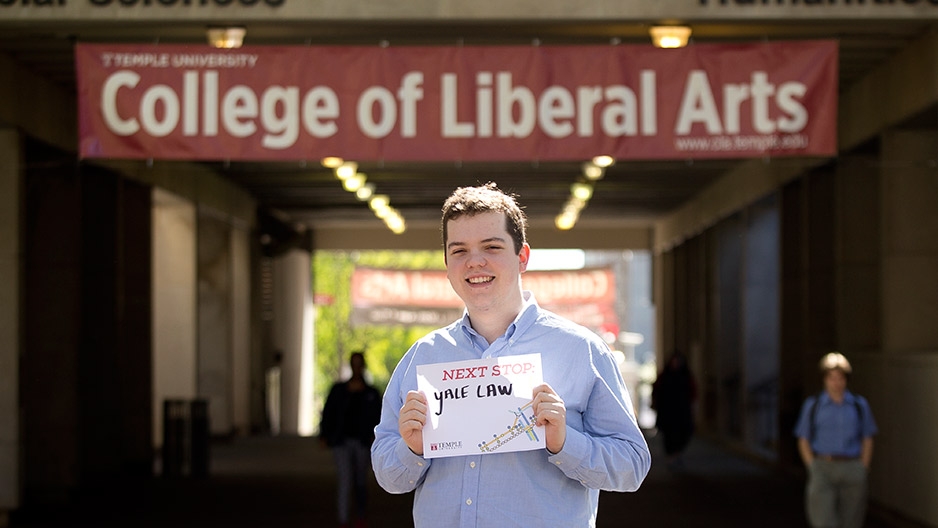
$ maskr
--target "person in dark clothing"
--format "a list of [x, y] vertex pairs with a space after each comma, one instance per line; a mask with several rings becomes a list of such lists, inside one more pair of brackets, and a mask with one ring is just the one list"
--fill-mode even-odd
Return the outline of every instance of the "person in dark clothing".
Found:
[[652, 394], [652, 407], [657, 413], [656, 427], [662, 436], [669, 469], [679, 469], [683, 465], [682, 455], [688, 444], [694, 431], [693, 404], [696, 399], [696, 384], [684, 356], [676, 351], [670, 358], [654, 383]]
[[374, 439], [374, 429], [380, 420], [381, 406], [381, 396], [378, 390], [367, 383], [364, 377], [365, 365], [364, 354], [355, 351], [350, 357], [351, 376], [347, 381], [336, 383], [331, 389], [323, 408], [320, 435], [325, 444], [331, 448], [336, 465], [338, 478], [337, 501], [337, 513], [340, 526], [349, 526], [351, 492], [354, 486], [356, 502], [356, 527], [366, 527], [365, 517], [367, 506], [367, 479], [370, 466], [370, 449]]

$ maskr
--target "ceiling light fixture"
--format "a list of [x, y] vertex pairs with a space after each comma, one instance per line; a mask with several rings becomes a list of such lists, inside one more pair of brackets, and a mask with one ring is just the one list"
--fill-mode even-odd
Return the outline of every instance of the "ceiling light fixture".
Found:
[[393, 233], [398, 234], [403, 234], [406, 230], [406, 224], [403, 218], [398, 211], [394, 210], [393, 209], [393, 213], [384, 219], [386, 225]]
[[593, 194], [593, 187], [592, 183], [584, 182], [575, 182], [570, 186], [571, 195], [564, 204], [560, 214], [555, 217], [555, 226], [560, 230], [569, 230], [573, 228], [577, 222], [581, 212], [587, 205]]
[[342, 165], [344, 161], [341, 157], [331, 156], [326, 157], [322, 158], [321, 162], [322, 166], [331, 169], [335, 169]]
[[597, 166], [602, 168], [606, 168], [613, 165], [616, 159], [611, 156], [607, 155], [600, 155], [596, 156], [592, 159], [592, 163]]
[[375, 189], [375, 185], [373, 183], [369, 182], [361, 186], [356, 192], [356, 196], [358, 200], [363, 201], [368, 201], [374, 193]]
[[594, 181], [602, 178], [604, 174], [604, 168], [598, 166], [591, 162], [587, 162], [583, 164], [583, 173], [585, 177], [589, 180]]
[[390, 206], [390, 201], [388, 196], [384, 194], [376, 194], [376, 187], [374, 183], [367, 181], [367, 174], [358, 171], [358, 163], [351, 161], [345, 161], [339, 157], [330, 156], [322, 158], [321, 162], [324, 167], [332, 168], [337, 179], [341, 181], [344, 190], [354, 194], [359, 201], [366, 202], [377, 218], [383, 221], [390, 231], [396, 234], [403, 234], [406, 230], [406, 222], [398, 210]]
[[230, 27], [209, 27], [207, 30], [207, 40], [210, 45], [216, 48], [228, 49], [239, 48], [242, 46], [244, 37], [246, 33], [246, 28], [242, 26], [232, 26]]
[[375, 216], [380, 219], [384, 220], [388, 218], [394, 214], [394, 209], [389, 206], [380, 207], [374, 210]]
[[571, 185], [571, 195], [579, 200], [588, 201], [592, 197], [593, 189], [593, 185], [586, 183], [578, 182]]
[[686, 46], [692, 31], [690, 27], [677, 25], [664, 25], [660, 26], [652, 26], [649, 31], [653, 43], [656, 47], [672, 49], [673, 48], [680, 48]]
[[565, 231], [572, 229], [575, 225], [578, 219], [578, 213], [574, 212], [569, 212], [565, 211], [559, 215], [555, 219], [555, 226], [559, 229]]
[[370, 198], [369, 203], [369, 207], [374, 211], [386, 209], [389, 205], [389, 199], [387, 195], [380, 194], [378, 195], [374, 195]]
[[365, 185], [367, 177], [364, 173], [357, 173], [341, 181], [345, 190], [352, 193], [355, 193]]
[[344, 180], [353, 176], [357, 173], [358, 165], [354, 162], [346, 161], [334, 169], [336, 177], [341, 180]]

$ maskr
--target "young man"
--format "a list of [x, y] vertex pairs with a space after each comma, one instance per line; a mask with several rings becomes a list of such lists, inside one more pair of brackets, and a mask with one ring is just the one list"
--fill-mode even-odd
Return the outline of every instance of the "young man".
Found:
[[[414, 523], [416, 527], [479, 527], [519, 525], [577, 527], [595, 526], [600, 491], [635, 491], [650, 469], [650, 453], [634, 416], [626, 387], [607, 345], [592, 332], [539, 307], [531, 293], [522, 290], [521, 277], [528, 264], [530, 248], [526, 241], [526, 219], [515, 199], [492, 185], [457, 189], [444, 203], [442, 223], [443, 242], [448, 281], [467, 307], [463, 318], [418, 340], [397, 365], [384, 396], [381, 419], [372, 450], [373, 467], [379, 484], [390, 493], [405, 493], [415, 490]], [[417, 390], [417, 365], [526, 354], [541, 353], [544, 383], [534, 389], [532, 403], [537, 425], [544, 426], [546, 449], [428, 459], [423, 457], [423, 430], [428, 414], [428, 398]]]
[[811, 526], [819, 528], [860, 528], [864, 524], [867, 496], [867, 476], [873, 453], [873, 437], [878, 431], [867, 400], [847, 390], [847, 379], [852, 370], [850, 363], [841, 353], [833, 352], [824, 356], [820, 363], [824, 389], [819, 395], [807, 398], [803, 406], [794, 432], [798, 440], [799, 453], [808, 471], [806, 490], [806, 512]]

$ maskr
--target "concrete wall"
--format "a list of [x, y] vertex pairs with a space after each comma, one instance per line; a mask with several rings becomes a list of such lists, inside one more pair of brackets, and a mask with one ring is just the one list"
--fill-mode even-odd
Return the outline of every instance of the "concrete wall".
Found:
[[[21, 504], [22, 462], [23, 455], [19, 372], [24, 341], [23, 300], [25, 294], [24, 263], [24, 201], [22, 133], [44, 138], [46, 142], [62, 147], [75, 144], [77, 135], [75, 100], [65, 96], [64, 91], [37, 75], [21, 68], [8, 56], [0, 54], [0, 78], [17, 81], [0, 83], [0, 277], [4, 277], [0, 289], [0, 527], [7, 522], [8, 512]], [[29, 104], [38, 100], [44, 101], [41, 105]]]
[[934, 131], [895, 131], [884, 134], [882, 140], [882, 164], [879, 169], [879, 201], [882, 236], [880, 245], [881, 351], [857, 354], [859, 371], [864, 374], [856, 381], [869, 396], [881, 428], [872, 474], [873, 496], [897, 510], [931, 525], [938, 525], [938, 458], [933, 447], [938, 443], [938, 422], [935, 418], [933, 402], [938, 401], [938, 287], [938, 173], [934, 163], [938, 145], [938, 134]]
[[11, 129], [0, 129], [0, 207], [0, 276], [5, 277], [0, 283], [0, 526], [5, 524], [8, 510], [14, 509], [20, 503], [20, 460], [19, 381], [18, 377], [21, 335], [20, 308], [22, 269], [21, 233], [22, 227], [20, 166], [21, 158], [19, 133]]

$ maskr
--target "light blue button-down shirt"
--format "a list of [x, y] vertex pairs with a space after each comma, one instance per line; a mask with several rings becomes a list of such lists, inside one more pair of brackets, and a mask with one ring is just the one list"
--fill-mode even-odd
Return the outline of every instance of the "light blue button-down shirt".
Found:
[[[530, 292], [525, 292], [525, 307], [503, 335], [490, 345], [471, 328], [468, 316], [417, 341], [400, 361], [385, 392], [381, 420], [372, 449], [373, 467], [379, 484], [390, 493], [405, 493], [415, 490], [414, 521], [416, 527], [489, 527], [536, 526], [565, 528], [595, 526], [600, 491], [635, 491], [650, 469], [651, 459], [648, 447], [635, 419], [630, 399], [614, 358], [605, 343], [591, 331], [539, 308]], [[399, 435], [398, 416], [408, 391], [417, 389], [416, 366], [426, 364], [526, 354], [541, 353], [544, 378], [565, 402], [567, 433], [564, 447], [556, 456], [542, 450], [428, 459], [412, 453]]]

